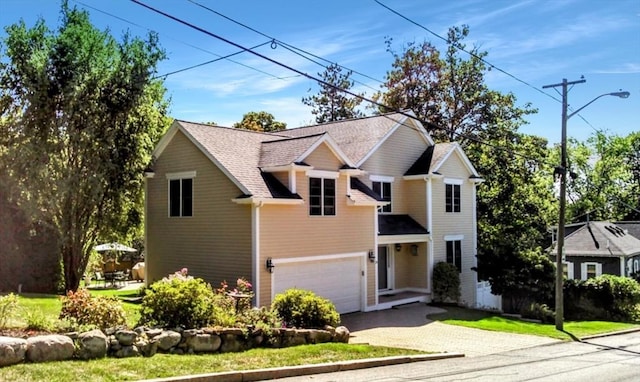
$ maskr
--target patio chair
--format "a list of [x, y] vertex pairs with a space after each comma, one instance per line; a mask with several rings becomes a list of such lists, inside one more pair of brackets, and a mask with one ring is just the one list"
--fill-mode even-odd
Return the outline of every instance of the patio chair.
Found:
[[103, 285], [103, 289], [106, 286], [105, 279], [101, 272], [95, 272], [94, 279], [94, 280], [96, 283], [96, 285], [99, 285], [101, 281]]

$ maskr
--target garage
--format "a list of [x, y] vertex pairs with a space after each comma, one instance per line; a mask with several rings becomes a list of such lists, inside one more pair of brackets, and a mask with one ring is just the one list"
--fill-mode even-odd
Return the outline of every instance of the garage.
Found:
[[361, 310], [362, 292], [362, 256], [353, 256], [319, 261], [300, 261], [282, 260], [275, 262], [276, 266], [273, 275], [273, 289], [274, 295], [291, 288], [296, 288], [310, 290], [319, 295], [332, 301], [339, 313], [347, 313]]

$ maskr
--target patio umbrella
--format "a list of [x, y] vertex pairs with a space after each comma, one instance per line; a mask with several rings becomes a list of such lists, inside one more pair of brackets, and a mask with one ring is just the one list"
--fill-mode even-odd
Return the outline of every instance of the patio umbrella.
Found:
[[94, 247], [94, 249], [98, 252], [110, 251], [125, 252], [137, 252], [137, 250], [133, 248], [127, 246], [116, 242], [112, 242], [112, 243], [101, 244]]

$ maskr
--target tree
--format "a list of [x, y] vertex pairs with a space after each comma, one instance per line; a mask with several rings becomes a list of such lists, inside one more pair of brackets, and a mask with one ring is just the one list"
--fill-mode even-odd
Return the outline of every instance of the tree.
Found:
[[[436, 141], [451, 141], [455, 140], [464, 146], [482, 131], [492, 127], [501, 120], [519, 119], [523, 116], [535, 112], [528, 104], [521, 108], [515, 107], [515, 97], [511, 94], [504, 94], [489, 89], [485, 83], [485, 73], [489, 70], [483, 60], [487, 53], [479, 51], [477, 47], [472, 48], [468, 59], [463, 59], [461, 51], [467, 47], [461, 42], [469, 35], [469, 27], [451, 27], [448, 32], [448, 47], [444, 58], [432, 44], [426, 41], [418, 45], [414, 43], [408, 44], [401, 55], [396, 54], [391, 47], [392, 40], [387, 40], [387, 49], [394, 57], [392, 68], [386, 75], [386, 82], [382, 85], [385, 90], [374, 97], [392, 109], [409, 109], [416, 113], [417, 118], [427, 123], [426, 128]], [[380, 112], [387, 112], [384, 107]]]
[[242, 121], [234, 124], [233, 127], [248, 130], [263, 132], [273, 132], [286, 129], [286, 123], [276, 121], [273, 115], [265, 111], [258, 112], [249, 112], [243, 115]]
[[140, 230], [142, 217], [143, 171], [150, 160], [150, 153], [169, 123], [166, 113], [165, 89], [160, 81], [153, 78], [157, 63], [166, 57], [154, 33], [145, 40], [124, 35], [121, 41], [116, 40], [106, 31], [99, 31], [91, 25], [88, 12], [69, 7], [66, 1], [62, 3], [60, 25], [56, 31], [49, 30], [42, 18], [30, 29], [21, 21], [7, 27], [0, 67], [0, 134], [3, 140], [0, 155], [0, 170], [5, 171], [3, 186], [12, 200], [34, 220], [51, 227], [56, 234], [64, 274], [65, 290], [76, 290], [97, 239], [136, 234]]
[[584, 143], [572, 139], [568, 147], [572, 177], [568, 184], [568, 195], [570, 202], [568, 206], [568, 217], [578, 221], [593, 220], [628, 220], [640, 218], [640, 155], [640, 133], [634, 132], [625, 137], [615, 136], [608, 136], [602, 132], [597, 132]]
[[354, 83], [350, 78], [353, 71], [342, 72], [342, 67], [337, 64], [330, 64], [323, 73], [318, 73], [326, 84], [320, 82], [320, 91], [315, 95], [302, 98], [302, 102], [306, 105], [312, 107], [312, 114], [315, 115], [316, 123], [323, 123], [337, 121], [347, 119], [362, 117], [363, 113], [356, 109], [362, 101], [362, 99], [345, 93], [339, 89], [349, 90], [353, 88]]

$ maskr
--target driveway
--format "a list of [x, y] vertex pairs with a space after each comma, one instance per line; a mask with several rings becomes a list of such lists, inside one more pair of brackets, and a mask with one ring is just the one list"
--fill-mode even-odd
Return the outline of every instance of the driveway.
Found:
[[423, 303], [417, 303], [382, 311], [353, 313], [342, 316], [342, 324], [348, 328], [351, 334], [350, 343], [366, 343], [371, 345], [395, 347], [438, 352], [454, 352], [463, 353], [468, 357], [478, 356], [498, 353], [559, 342], [559, 340], [539, 336], [515, 334], [489, 331], [445, 324], [427, 319], [428, 314], [441, 313], [443, 309], [429, 306]]

